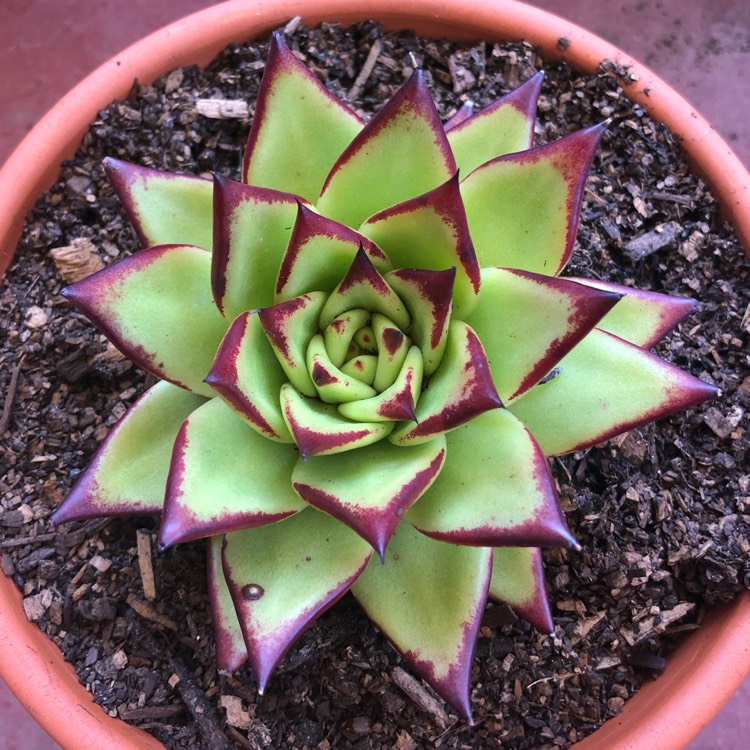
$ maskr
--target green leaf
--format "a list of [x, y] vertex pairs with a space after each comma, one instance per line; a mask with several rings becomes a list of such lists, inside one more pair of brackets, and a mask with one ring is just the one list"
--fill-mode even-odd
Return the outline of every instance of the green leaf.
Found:
[[210, 179], [162, 171], [132, 164], [108, 157], [104, 161], [105, 171], [135, 230], [142, 247], [167, 244], [188, 244], [211, 250], [213, 242], [213, 186]]
[[372, 621], [388, 637], [410, 666], [443, 698], [466, 719], [471, 720], [469, 685], [474, 647], [484, 608], [491, 571], [492, 551], [486, 548], [456, 546], [433, 540], [421, 534], [407, 523], [400, 523], [389, 543], [384, 563], [374, 558], [351, 590]]
[[418, 70], [365, 126], [336, 162], [326, 180], [316, 205], [321, 214], [352, 227], [358, 226], [370, 216], [388, 207], [422, 194], [442, 184], [456, 172], [455, 163], [438, 113], [425, 83], [422, 71]]
[[477, 168], [461, 182], [461, 192], [476, 253], [481, 267], [498, 266], [514, 268], [556, 276], [567, 264], [573, 249], [588, 170], [606, 125], [598, 125], [574, 133], [552, 143], [522, 152], [497, 158]]
[[535, 441], [523, 425], [505, 409], [488, 411], [448, 435], [449, 450], [444, 468], [437, 480], [407, 516], [407, 521], [432, 538], [460, 545], [489, 546], [519, 545], [524, 546], [575, 546], [575, 541], [567, 528], [548, 463]]
[[539, 384], [507, 408], [530, 429], [546, 455], [558, 455], [589, 447], [633, 428], [695, 405], [715, 395], [716, 389], [646, 351], [606, 332], [595, 329], [559, 363], [559, 371], [549, 381]]
[[506, 603], [511, 606], [517, 615], [531, 624], [543, 633], [551, 633], [555, 630], [546, 590], [542, 552], [540, 548], [516, 547], [500, 547], [493, 550], [492, 577], [489, 590], [489, 598], [494, 601]]
[[429, 381], [427, 389], [422, 393], [416, 408], [417, 423], [406, 422], [399, 426], [389, 437], [390, 442], [400, 445], [412, 445], [432, 438], [455, 428], [484, 412], [502, 406], [492, 380], [488, 363], [480, 341], [472, 329], [461, 321], [454, 321], [450, 324], [445, 352], [439, 367]]
[[141, 251], [64, 289], [62, 294], [72, 302], [129, 358], [144, 369], [163, 379], [202, 395], [211, 397], [214, 393], [203, 381], [210, 368], [213, 356], [228, 327], [212, 301], [210, 281], [211, 254], [202, 248], [185, 245], [163, 245]]
[[159, 537], [159, 542], [163, 547], [229, 531], [273, 523], [296, 513], [305, 507], [292, 490], [289, 479], [299, 454], [294, 446], [281, 444], [261, 436], [241, 419], [218, 397], [193, 412], [183, 425], [174, 446]]
[[312, 291], [331, 291], [346, 274], [361, 247], [381, 274], [391, 270], [392, 265], [384, 252], [365, 236], [343, 225], [319, 215], [300, 203], [295, 225], [280, 267], [275, 289], [275, 301], [279, 302]]
[[320, 327], [324, 328], [342, 313], [354, 309], [365, 309], [371, 312], [378, 312], [389, 318], [402, 330], [408, 328], [410, 321], [409, 314], [401, 301], [374, 266], [365, 251], [361, 248], [357, 253], [347, 274], [328, 297], [320, 316]]
[[433, 271], [421, 269], [400, 269], [387, 275], [385, 279], [405, 304], [412, 318], [412, 322], [409, 333], [413, 341], [419, 348], [423, 355], [425, 376], [430, 377], [440, 364], [445, 350], [452, 307], [453, 288], [456, 272], [455, 267], [441, 271]]
[[240, 624], [222, 568], [222, 551], [224, 536], [212, 536], [207, 543], [207, 574], [208, 592], [212, 615], [216, 646], [216, 658], [219, 671], [225, 674], [234, 674], [248, 661], [248, 654]]
[[240, 621], [252, 666], [257, 678], [259, 693], [263, 693], [270, 674], [297, 637], [321, 614], [332, 605], [348, 590], [364, 568], [372, 554], [372, 548], [349, 528], [324, 513], [309, 508], [304, 512], [277, 524], [231, 533], [224, 538], [223, 566]]
[[591, 279], [573, 278], [572, 281], [595, 288], [623, 295], [622, 299], [596, 326], [645, 349], [651, 349], [671, 331], [691, 314], [697, 307], [696, 301], [689, 298], [677, 297]]
[[428, 488], [440, 472], [445, 456], [445, 439], [441, 437], [412, 448], [395, 447], [386, 441], [335, 456], [322, 456], [298, 461], [292, 474], [292, 482], [295, 490], [307, 502], [349, 526], [367, 541], [382, 558], [391, 535], [406, 511]]
[[291, 384], [285, 384], [281, 390], [281, 405], [287, 425], [294, 438], [303, 459], [316, 455], [325, 455], [344, 452], [372, 444], [386, 437], [394, 426], [389, 422], [354, 422], [342, 417], [335, 406], [301, 395]]
[[142, 395], [111, 430], [65, 500], [54, 512], [51, 521], [56, 524], [95, 517], [161, 513], [173, 445], [183, 421], [196, 409], [205, 402], [204, 398], [162, 381]]
[[457, 172], [446, 182], [427, 193], [387, 208], [371, 217], [360, 227], [360, 231], [382, 248], [397, 268], [412, 268], [442, 270], [455, 267], [456, 271], [453, 294], [456, 314], [464, 318], [475, 306], [480, 284], [480, 271], [469, 230], [459, 188]]
[[216, 304], [227, 319], [231, 320], [243, 312], [274, 304], [274, 289], [281, 262], [288, 243], [298, 210], [298, 200], [292, 195], [258, 187], [252, 187], [215, 175], [214, 206], [215, 219], [212, 276], [212, 288]]
[[460, 172], [466, 175], [482, 164], [502, 155], [522, 151], [532, 147], [538, 97], [544, 76], [540, 71], [519, 87], [482, 110], [447, 131], [448, 138]]
[[415, 407], [420, 395], [423, 377], [423, 362], [421, 353], [417, 347], [411, 347], [397, 377], [391, 386], [372, 398], [340, 404], [338, 408], [340, 414], [352, 420], [365, 422], [406, 421], [416, 421]]
[[567, 280], [512, 269], [486, 268], [482, 270], [482, 285], [478, 305], [467, 320], [483, 343], [499, 395], [506, 405], [539, 382], [602, 318], [621, 299], [617, 292], [598, 290]]
[[327, 175], [340, 155], [362, 129], [362, 123], [359, 117], [329, 92], [306, 66], [296, 59], [278, 34], [274, 34], [256, 102], [256, 107], [245, 153], [243, 168], [243, 182], [300, 195], [312, 203], [317, 199]]
[[240, 315], [231, 325], [221, 343], [206, 381], [247, 423], [262, 435], [270, 439], [289, 443], [294, 442], [284, 422], [279, 399], [281, 386], [288, 380], [262, 327], [257, 312], [248, 312]]
[[317, 396], [317, 391], [306, 366], [307, 349], [313, 336], [317, 335], [319, 318], [326, 300], [326, 294], [322, 292], [312, 292], [258, 311], [259, 320], [264, 330], [281, 366], [294, 387], [302, 393], [311, 397]]
[[378, 361], [373, 386], [379, 392], [383, 391], [391, 386], [398, 376], [412, 344], [407, 336], [385, 316], [375, 312], [372, 317], [372, 328], [378, 352]]

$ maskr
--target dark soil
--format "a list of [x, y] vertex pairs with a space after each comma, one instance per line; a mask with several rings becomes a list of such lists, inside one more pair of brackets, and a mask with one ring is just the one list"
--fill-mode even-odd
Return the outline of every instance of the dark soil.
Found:
[[707, 188], [691, 175], [672, 136], [622, 97], [621, 70], [580, 78], [562, 64], [543, 63], [528, 45], [466, 45], [420, 40], [409, 34], [385, 34], [371, 23], [344, 33], [333, 27], [293, 32], [289, 41], [334, 93], [347, 100], [373, 44], [383, 44], [377, 63], [352, 104], [368, 116], [403, 82], [415, 63], [425, 67], [442, 114], [448, 117], [466, 96], [485, 104], [544, 67], [547, 73], [539, 110], [538, 141], [546, 141], [614, 116], [593, 169], [571, 272], [700, 299], [700, 309], [658, 348], [661, 355], [722, 389], [717, 401], [629, 434], [598, 448], [553, 461], [568, 519], [582, 552], [550, 551], [547, 568], [556, 625], [554, 636], [540, 635], [503, 607], [489, 608], [479, 641], [472, 680], [476, 725], [472, 728], [429, 704], [406, 682], [399, 658], [349, 597], [314, 624], [290, 653], [261, 699], [249, 671], [230, 678], [217, 674], [204, 578], [204, 546], [198, 542], [152, 555], [158, 599], [145, 599], [136, 541], [153, 544], [157, 521], [146, 518], [75, 523], [54, 530], [47, 520], [106, 433], [145, 387], [144, 375], [113, 352], [92, 326], [59, 296], [63, 282], [49, 251], [87, 239], [106, 265], [137, 248], [133, 233], [103, 176], [101, 160], [109, 155], [168, 170], [198, 173], [214, 170], [237, 178], [249, 120], [208, 118], [196, 112], [196, 99], [246, 100], [252, 111], [266, 53], [266, 46], [232, 46], [204, 72], [192, 68], [175, 72], [100, 113], [76, 158], [32, 213], [1, 293], [0, 380], [6, 407], [0, 426], [0, 516], [2, 568], [23, 590], [27, 613], [61, 648], [105, 710], [150, 731], [170, 748], [518, 748], [566, 747], [615, 715], [643, 680], [658, 673], [681, 632], [696, 628], [708, 606], [729, 600], [750, 583], [750, 482], [746, 415], [750, 406], [750, 328], [748, 263]]

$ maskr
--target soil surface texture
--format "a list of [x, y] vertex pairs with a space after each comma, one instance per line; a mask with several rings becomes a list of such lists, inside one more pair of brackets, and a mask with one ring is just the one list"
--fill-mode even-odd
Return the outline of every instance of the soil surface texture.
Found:
[[443, 118], [451, 116], [466, 98], [485, 105], [542, 69], [546, 71], [538, 115], [538, 144], [613, 117], [592, 169], [570, 273], [700, 299], [698, 310], [656, 349], [661, 356], [722, 389], [718, 400], [552, 463], [566, 515], [582, 551], [552, 550], [545, 555], [556, 629], [551, 637], [534, 631], [504, 606], [488, 606], [477, 648], [472, 677], [475, 726], [466, 725], [403, 669], [400, 658], [348, 595], [301, 636], [260, 698], [249, 670], [232, 677], [217, 674], [204, 574], [205, 545], [198, 541], [159, 553], [154, 542], [158, 521], [148, 518], [97, 520], [54, 527], [47, 521], [112, 425], [149, 384], [149, 378], [121, 356], [59, 294], [81, 261], [91, 271], [138, 249], [134, 234], [102, 171], [105, 155], [171, 171], [238, 176], [267, 48], [265, 43], [230, 47], [207, 70], [179, 69], [101, 111], [73, 161], [65, 164], [60, 180], [38, 203], [29, 218], [15, 262], [0, 288], [0, 548], [3, 570], [23, 591], [26, 614], [56, 642], [105, 710], [152, 733], [170, 748], [357, 748], [504, 748], [516, 750], [567, 747], [616, 714], [644, 680], [657, 676], [679, 636], [698, 626], [707, 608], [730, 599], [750, 583], [750, 470], [747, 414], [750, 407], [750, 290], [748, 261], [706, 186], [691, 174], [675, 139], [625, 98], [628, 72], [609, 68], [592, 77], [578, 77], [564, 65], [540, 60], [531, 46], [486, 43], [461, 45], [384, 32], [372, 23], [345, 31], [333, 26], [288, 29], [287, 42], [336, 94], [369, 118], [418, 65], [423, 67]]

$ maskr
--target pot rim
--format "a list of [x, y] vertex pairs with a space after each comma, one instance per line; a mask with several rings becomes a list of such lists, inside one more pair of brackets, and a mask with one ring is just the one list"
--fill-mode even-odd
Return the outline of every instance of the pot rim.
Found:
[[[114, 99], [126, 97], [134, 79], [148, 83], [172, 68], [197, 63], [204, 66], [229, 43], [261, 36], [299, 14], [308, 25], [335, 18], [344, 25], [374, 17], [388, 28], [415, 28], [419, 34], [462, 39], [528, 39], [548, 58], [566, 60], [574, 69], [591, 74], [605, 59], [627, 67], [636, 81], [626, 88], [626, 94], [681, 139], [695, 169], [721, 197], [723, 208], [750, 256], [750, 175], [734, 153], [701, 115], [654, 73], [611, 44], [564, 18], [514, 0], [499, 0], [479, 6], [474, 0], [305, 0], [229, 0], [176, 21], [136, 43], [95, 70], [49, 111], [14, 151], [0, 171], [0, 184], [14, 184], [14, 191], [0, 191], [0, 275], [10, 263], [26, 214], [40, 194], [56, 180], [63, 160], [71, 157], [98, 111]], [[685, 639], [657, 682], [647, 683], [625, 706], [624, 711], [574, 747], [578, 750], [674, 749], [685, 746], [714, 716], [750, 672], [750, 593], [745, 592], [731, 604], [709, 612], [700, 630]], [[147, 733], [110, 717], [97, 707], [57, 648], [35, 624], [26, 621], [19, 592], [12, 580], [0, 575], [0, 675], [45, 730], [66, 749], [116, 747], [125, 750], [155, 750], [164, 747]], [[641, 720], [638, 728], [630, 725], [637, 716]]]

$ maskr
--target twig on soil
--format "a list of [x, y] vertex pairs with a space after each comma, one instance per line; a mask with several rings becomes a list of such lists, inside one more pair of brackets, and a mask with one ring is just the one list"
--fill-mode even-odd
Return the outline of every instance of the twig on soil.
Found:
[[157, 594], [152, 560], [151, 545], [151, 537], [148, 531], [139, 529], [137, 532], [137, 551], [142, 584], [145, 597], [151, 601], [155, 600]]
[[376, 39], [373, 44], [369, 52], [364, 64], [353, 85], [349, 93], [349, 101], [355, 101], [359, 98], [362, 91], [375, 66], [378, 57], [382, 50], [382, 43], [380, 39]]
[[19, 375], [25, 359], [25, 355], [23, 355], [12, 371], [11, 378], [5, 398], [2, 413], [0, 416], [0, 436], [6, 431], [9, 425], [18, 384]]
[[155, 611], [150, 604], [137, 598], [133, 593], [127, 597], [126, 603], [139, 615], [144, 618], [175, 632], [179, 631], [179, 626], [171, 619]]
[[403, 669], [399, 667], [395, 667], [392, 672], [392, 678], [394, 683], [413, 701], [424, 710], [432, 715], [441, 729], [446, 727], [449, 723], [449, 719], [447, 714], [437, 699], [430, 694], [417, 679], [410, 675]]

